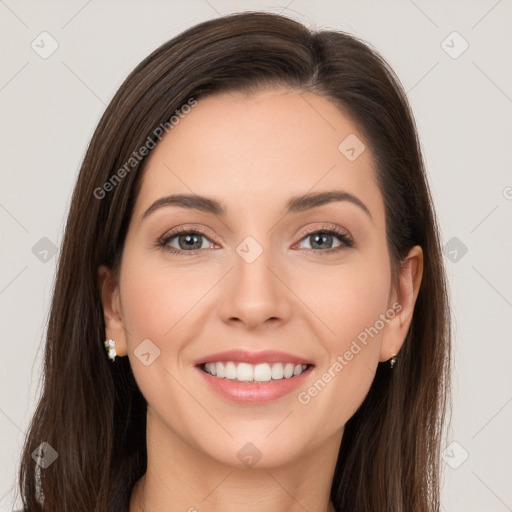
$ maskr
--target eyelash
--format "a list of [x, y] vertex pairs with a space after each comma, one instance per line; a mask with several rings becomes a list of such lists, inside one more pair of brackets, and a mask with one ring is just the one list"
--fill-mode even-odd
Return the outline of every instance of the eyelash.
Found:
[[[338, 228], [330, 227], [322, 227], [315, 230], [305, 233], [299, 242], [308, 237], [315, 234], [324, 234], [333, 235], [339, 239], [343, 244], [333, 249], [324, 250], [316, 249], [304, 249], [319, 254], [331, 254], [354, 246], [354, 242], [345, 232]], [[197, 234], [209, 239], [205, 233], [191, 228], [180, 228], [169, 234], [162, 237], [157, 241], [156, 246], [165, 252], [176, 255], [183, 255], [187, 253], [192, 256], [205, 249], [197, 249], [186, 251], [167, 246], [170, 241], [178, 236], [185, 234]]]

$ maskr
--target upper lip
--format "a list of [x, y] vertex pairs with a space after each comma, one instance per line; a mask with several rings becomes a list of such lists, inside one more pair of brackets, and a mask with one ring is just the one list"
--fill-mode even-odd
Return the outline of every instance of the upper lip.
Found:
[[251, 364], [268, 363], [289, 363], [310, 365], [314, 364], [311, 361], [288, 353], [270, 350], [251, 352], [241, 349], [234, 349], [226, 351], [214, 353], [202, 357], [193, 363], [197, 366], [211, 362], [231, 361], [235, 363], [243, 362]]

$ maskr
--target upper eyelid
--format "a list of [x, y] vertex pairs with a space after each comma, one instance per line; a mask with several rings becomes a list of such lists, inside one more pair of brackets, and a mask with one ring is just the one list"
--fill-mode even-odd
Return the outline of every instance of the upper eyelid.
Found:
[[[353, 238], [349, 231], [342, 227], [331, 224], [324, 223], [320, 226], [308, 229], [306, 231], [302, 231], [302, 234], [298, 240], [298, 242], [307, 236], [318, 232], [327, 231], [340, 231], [340, 233], [333, 233], [334, 236], [344, 236], [353, 241]], [[211, 243], [217, 243], [204, 232], [205, 228], [197, 228], [193, 226], [186, 226], [177, 228], [168, 233], [163, 235], [160, 239], [161, 241], [173, 239], [181, 233], [188, 233], [193, 232], [208, 239]]]
[[198, 234], [207, 238], [212, 242], [214, 242], [207, 233], [208, 229], [207, 228], [205, 233], [205, 228], [198, 228], [189, 226], [187, 227], [180, 227], [165, 234], [161, 238], [161, 240], [170, 239], [180, 235], [182, 233], [194, 233]]

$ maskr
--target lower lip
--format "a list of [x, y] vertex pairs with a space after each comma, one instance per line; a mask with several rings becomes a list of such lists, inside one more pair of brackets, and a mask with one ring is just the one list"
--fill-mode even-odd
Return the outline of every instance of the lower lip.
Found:
[[232, 401], [240, 403], [263, 403], [275, 400], [292, 392], [305, 382], [314, 367], [310, 365], [302, 374], [287, 379], [285, 378], [273, 381], [269, 381], [260, 383], [252, 383], [242, 382], [235, 380], [215, 377], [204, 371], [200, 368], [196, 367], [209, 386], [220, 395]]

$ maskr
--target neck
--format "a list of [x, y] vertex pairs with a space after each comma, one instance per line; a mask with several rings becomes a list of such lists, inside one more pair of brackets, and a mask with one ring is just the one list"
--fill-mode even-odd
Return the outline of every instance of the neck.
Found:
[[149, 409], [147, 439], [148, 461], [146, 474], [136, 483], [131, 496], [129, 512], [200, 512], [204, 510], [228, 512], [271, 510], [277, 512], [301, 512], [307, 511], [336, 512], [330, 500], [331, 485], [342, 433], [338, 434], [323, 445], [315, 447], [300, 457], [277, 466], [265, 466], [262, 460], [253, 467], [231, 466], [216, 460], [184, 441], [175, 433], [166, 428], [156, 419], [150, 419]]

